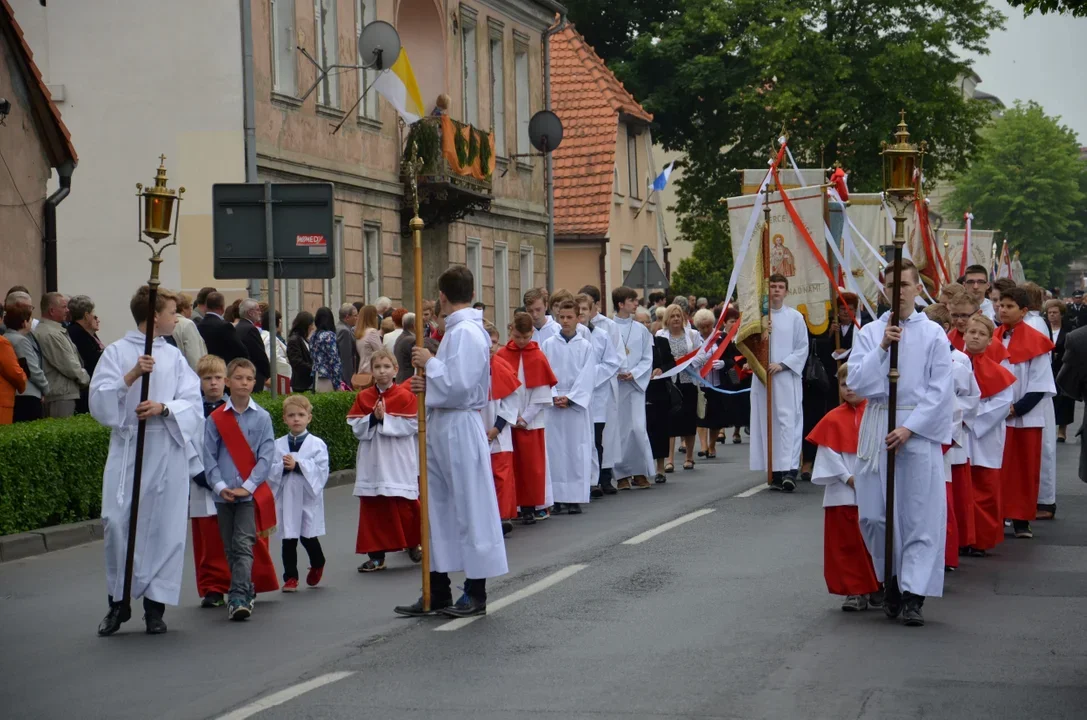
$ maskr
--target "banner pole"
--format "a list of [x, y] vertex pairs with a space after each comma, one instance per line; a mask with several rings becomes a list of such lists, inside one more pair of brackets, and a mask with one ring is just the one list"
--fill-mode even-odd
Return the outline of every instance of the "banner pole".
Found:
[[[766, 391], [766, 419], [767, 485], [772, 485], [773, 479], [773, 428], [772, 377], [769, 372], [772, 326], [772, 318], [768, 302], [767, 311], [768, 315], [767, 321], [766, 360], [764, 371]], [[764, 228], [761, 240], [763, 273], [767, 295], [769, 299], [769, 279], [771, 274], [770, 251], [770, 218], [771, 214], [769, 185], [766, 186], [766, 197], [763, 208], [764, 216]]]

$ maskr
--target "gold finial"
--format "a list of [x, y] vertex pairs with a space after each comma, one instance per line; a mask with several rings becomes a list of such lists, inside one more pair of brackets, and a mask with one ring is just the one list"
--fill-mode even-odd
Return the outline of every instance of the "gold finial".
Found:
[[421, 172], [425, 164], [425, 160], [418, 156], [418, 151], [417, 142], [412, 143], [411, 157], [407, 164], [410, 174], [409, 180], [411, 188], [414, 213], [415, 218], [419, 218], [419, 207], [418, 176]]

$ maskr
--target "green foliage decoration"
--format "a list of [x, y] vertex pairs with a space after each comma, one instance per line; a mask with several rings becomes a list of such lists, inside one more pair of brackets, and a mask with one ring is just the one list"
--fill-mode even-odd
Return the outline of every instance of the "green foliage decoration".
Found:
[[418, 156], [423, 159], [424, 163], [421, 174], [432, 174], [436, 172], [441, 154], [441, 146], [440, 133], [437, 123], [433, 122], [428, 119], [423, 119], [411, 125], [408, 134], [405, 146], [406, 150], [405, 160], [410, 159], [412, 144], [416, 144], [418, 151]]

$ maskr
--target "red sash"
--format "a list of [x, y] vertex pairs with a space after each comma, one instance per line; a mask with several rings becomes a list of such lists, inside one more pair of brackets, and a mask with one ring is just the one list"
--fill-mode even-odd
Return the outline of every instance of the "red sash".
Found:
[[[235, 415], [224, 403], [209, 416], [214, 422], [235, 467], [243, 480], [247, 480], [257, 464], [257, 460], [242, 431]], [[252, 495], [255, 511], [257, 535], [261, 537], [268, 537], [276, 530], [277, 520], [274, 496], [267, 482], [262, 482]]]
[[840, 453], [856, 454], [859, 440], [859, 429], [867, 401], [863, 401], [855, 407], [844, 402], [836, 408], [827, 413], [812, 430], [807, 437], [808, 442], [818, 446], [827, 447]]

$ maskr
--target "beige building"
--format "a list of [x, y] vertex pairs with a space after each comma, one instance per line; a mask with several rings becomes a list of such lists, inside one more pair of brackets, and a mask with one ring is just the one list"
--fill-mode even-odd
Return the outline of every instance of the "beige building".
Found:
[[2, 244], [0, 267], [0, 294], [5, 294], [14, 285], [25, 285], [35, 299], [47, 289], [55, 289], [57, 268], [55, 207], [65, 193], [48, 194], [47, 186], [54, 170], [69, 184], [78, 159], [67, 129], [44, 81], [8, 0], [0, 0], [0, 105], [0, 158], [5, 169], [0, 175], [0, 237]]
[[555, 154], [555, 286], [575, 291], [588, 283], [600, 287], [604, 296], [620, 285], [644, 246], [648, 247], [663, 269], [664, 242], [660, 218], [662, 203], [648, 189], [660, 169], [654, 158], [650, 126], [652, 118], [625, 89], [572, 25], [565, 28], [551, 38], [553, 105], [564, 126], [564, 141]]

